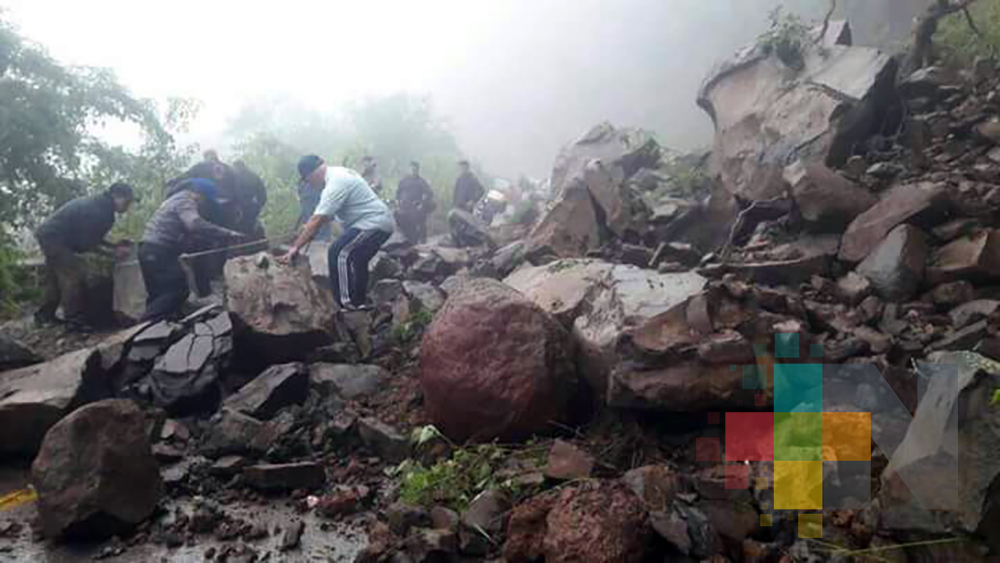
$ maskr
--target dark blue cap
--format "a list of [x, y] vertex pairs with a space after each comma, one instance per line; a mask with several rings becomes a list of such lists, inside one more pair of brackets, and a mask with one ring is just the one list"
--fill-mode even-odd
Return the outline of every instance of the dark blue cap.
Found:
[[301, 158], [298, 163], [298, 171], [303, 181], [307, 179], [311, 174], [323, 164], [323, 160], [317, 155], [306, 155]]

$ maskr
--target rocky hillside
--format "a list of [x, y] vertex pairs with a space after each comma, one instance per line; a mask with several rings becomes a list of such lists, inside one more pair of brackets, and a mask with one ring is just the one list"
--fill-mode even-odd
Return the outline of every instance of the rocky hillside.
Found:
[[[0, 456], [11, 463], [32, 461], [31, 530], [0, 513], [0, 535], [17, 547], [33, 541], [45, 549], [97, 539], [101, 557], [124, 556], [153, 545], [167, 561], [189, 547], [206, 559], [225, 561], [300, 560], [321, 557], [368, 562], [504, 561], [515, 562], [773, 561], [856, 560], [979, 561], [997, 557], [996, 495], [1000, 362], [1000, 73], [990, 60], [960, 72], [931, 67], [901, 78], [896, 60], [878, 50], [850, 46], [850, 29], [836, 22], [797, 53], [752, 45], [709, 74], [697, 98], [717, 128], [711, 154], [679, 155], [641, 131], [598, 124], [559, 154], [535, 223], [509, 213], [489, 227], [466, 213], [452, 216], [453, 234], [414, 247], [392, 238], [372, 266], [373, 313], [338, 312], [327, 292], [323, 248], [312, 248], [310, 265], [281, 266], [267, 253], [230, 260], [226, 267], [224, 304], [203, 308], [181, 321], [139, 325], [43, 363], [26, 348], [0, 339], [0, 439]], [[259, 511], [285, 504], [296, 513], [275, 530], [241, 510], [248, 505]], [[323, 536], [355, 538], [352, 549], [322, 553], [310, 549]]]

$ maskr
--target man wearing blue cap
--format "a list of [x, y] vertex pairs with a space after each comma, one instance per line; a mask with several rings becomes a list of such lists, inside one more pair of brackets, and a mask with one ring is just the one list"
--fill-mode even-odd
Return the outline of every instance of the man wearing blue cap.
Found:
[[288, 264], [315, 236], [318, 231], [336, 217], [343, 225], [344, 231], [328, 250], [331, 283], [336, 301], [345, 310], [368, 309], [367, 292], [369, 263], [394, 230], [394, 223], [388, 207], [361, 176], [348, 168], [327, 166], [321, 158], [315, 155], [308, 155], [299, 160], [298, 169], [303, 182], [315, 189], [322, 189], [319, 202], [309, 220], [287, 254], [279, 260]]
[[194, 247], [196, 241], [210, 239], [236, 241], [247, 237], [243, 233], [220, 226], [203, 218], [203, 211], [224, 203], [217, 184], [212, 180], [204, 178], [193, 178], [182, 181], [176, 192], [163, 202], [147, 225], [139, 249], [139, 261], [147, 292], [147, 307], [142, 320], [162, 320], [180, 311], [190, 292], [185, 274], [178, 260], [181, 255]]

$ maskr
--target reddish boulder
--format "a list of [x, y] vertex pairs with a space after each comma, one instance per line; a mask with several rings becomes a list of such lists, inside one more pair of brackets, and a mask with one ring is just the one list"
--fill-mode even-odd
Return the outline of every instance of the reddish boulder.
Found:
[[433, 423], [452, 439], [514, 440], [552, 429], [552, 422], [565, 419], [577, 386], [571, 337], [559, 322], [521, 294], [500, 282], [487, 279], [471, 279], [451, 296], [424, 335], [421, 358], [421, 383], [426, 411]]
[[578, 488], [567, 489], [562, 492], [546, 519], [547, 531], [544, 542], [545, 562], [550, 563], [629, 563], [642, 561], [648, 544], [652, 537], [643, 503], [621, 482], [601, 481], [585, 484]]
[[556, 491], [551, 491], [534, 497], [514, 508], [509, 519], [506, 536], [507, 540], [504, 546], [504, 558], [511, 563], [527, 563], [541, 560], [544, 556], [544, 543], [547, 530], [547, 517], [558, 499]]
[[123, 400], [103, 400], [78, 409], [50, 429], [32, 466], [32, 481], [39, 494], [38, 510], [46, 536], [99, 539], [122, 533], [152, 515], [162, 492], [160, 472], [148, 438], [146, 417], [134, 402]]

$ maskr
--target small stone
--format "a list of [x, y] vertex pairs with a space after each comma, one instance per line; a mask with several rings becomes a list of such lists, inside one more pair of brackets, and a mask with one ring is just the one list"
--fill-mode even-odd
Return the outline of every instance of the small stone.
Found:
[[184, 452], [172, 446], [160, 443], [152, 446], [153, 455], [160, 463], [171, 464], [184, 458]]
[[282, 536], [279, 549], [283, 552], [294, 550], [300, 546], [302, 536], [305, 530], [305, 523], [301, 521], [296, 521], [287, 528]]
[[549, 453], [547, 465], [544, 471], [545, 476], [555, 480], [565, 481], [590, 477], [593, 470], [594, 458], [570, 443], [560, 440], [556, 440]]
[[390, 530], [397, 535], [402, 536], [406, 536], [412, 528], [426, 527], [431, 525], [431, 516], [421, 507], [406, 504], [401, 501], [397, 501], [391, 505], [386, 510], [386, 517], [388, 521]]
[[457, 530], [460, 522], [460, 517], [458, 513], [446, 507], [440, 506], [436, 506], [431, 509], [430, 514], [431, 524], [434, 529], [441, 529], [455, 531]]
[[210, 474], [226, 477], [234, 475], [238, 473], [249, 464], [246, 458], [239, 456], [224, 456], [216, 461], [209, 469]]
[[741, 364], [754, 361], [755, 356], [752, 344], [738, 332], [732, 330], [728, 330], [723, 332], [714, 334], [698, 346], [698, 355], [701, 360], [708, 363], [725, 364]]
[[322, 466], [313, 462], [301, 462], [286, 464], [266, 464], [247, 467], [243, 471], [244, 476], [250, 485], [261, 490], [281, 490], [314, 489], [324, 486], [326, 480], [326, 473]]
[[428, 562], [433, 561], [432, 556], [444, 556], [457, 553], [459, 548], [458, 536], [453, 532], [445, 530], [418, 529], [406, 539], [406, 547], [409, 555], [419, 562]]
[[478, 495], [469, 505], [462, 515], [460, 520], [464, 528], [473, 530], [480, 529], [492, 535], [499, 534], [503, 527], [504, 517], [511, 508], [510, 500], [502, 492], [495, 490], [488, 490]]
[[691, 546], [691, 540], [688, 531], [688, 524], [684, 518], [674, 512], [652, 511], [650, 514], [650, 522], [655, 532], [672, 545], [682, 554], [686, 556], [690, 554]]
[[899, 175], [904, 171], [903, 167], [897, 164], [889, 162], [881, 162], [873, 165], [867, 169], [866, 173], [869, 175], [879, 179], [891, 179]]
[[411, 444], [407, 438], [388, 425], [374, 418], [363, 418], [359, 421], [358, 428], [362, 440], [368, 448], [387, 461], [395, 463], [401, 462], [410, 455]]
[[963, 280], [949, 283], [940, 284], [932, 290], [930, 296], [935, 305], [946, 308], [954, 307], [967, 302], [973, 301], [975, 297], [975, 288], [968, 282]]
[[837, 283], [837, 294], [841, 301], [852, 307], [857, 305], [872, 293], [873, 289], [868, 279], [855, 272], [849, 272], [846, 276], [842, 277]]

